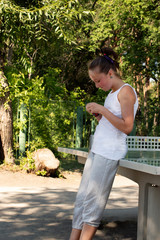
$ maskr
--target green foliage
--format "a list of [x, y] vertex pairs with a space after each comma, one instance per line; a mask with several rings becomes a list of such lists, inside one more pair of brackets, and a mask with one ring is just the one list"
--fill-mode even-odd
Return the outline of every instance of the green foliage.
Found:
[[8, 86], [4, 87], [3, 84], [4, 86], [4, 79], [0, 79], [0, 98], [4, 97], [6, 94], [7, 93], [9, 92], [9, 87]]
[[44, 93], [44, 85], [43, 87], [44, 79], [41, 77], [37, 76], [30, 81], [26, 75], [22, 72], [18, 72], [17, 69], [11, 68], [10, 67], [5, 69], [5, 72], [10, 84], [10, 90], [11, 98], [14, 99], [19, 99], [20, 103], [24, 103], [27, 105], [29, 105], [29, 99], [33, 98], [36, 99], [46, 99]]
[[[13, 117], [14, 133], [14, 147], [17, 152], [19, 147], [18, 138], [19, 132], [24, 126], [28, 129], [29, 139], [26, 144], [26, 149], [30, 149], [31, 152], [39, 148], [47, 147], [56, 152], [58, 146], [70, 146], [74, 147], [75, 137], [75, 130], [77, 113], [76, 112], [78, 106], [83, 106], [85, 113], [85, 103], [90, 101], [90, 96], [87, 95], [85, 91], [78, 88], [74, 89], [74, 91], [68, 92], [64, 84], [60, 82], [60, 69], [49, 68], [44, 75], [43, 78], [37, 77], [31, 81], [27, 78], [25, 78], [25, 75], [21, 73], [17, 73], [16, 69], [10, 68], [6, 68], [6, 75], [10, 83], [10, 91], [13, 101], [14, 119]], [[18, 115], [16, 114], [22, 103], [25, 104], [28, 109], [27, 114], [29, 118], [28, 121], [21, 123]], [[87, 115], [88, 119], [92, 116]]]
[[[159, 50], [160, 29], [159, 20], [159, 5], [158, 1], [147, 0], [143, 1], [137, 0], [136, 1], [130, 0], [117, 0], [101, 1], [101, 0], [97, 2], [97, 13], [94, 17], [94, 25], [91, 24], [90, 43], [89, 49], [93, 52], [104, 45], [113, 47], [120, 55], [120, 60], [123, 78], [133, 86], [134, 86], [138, 93], [139, 99], [138, 123], [137, 130], [138, 128], [137, 134], [146, 135], [154, 134], [159, 135], [159, 131], [153, 132], [154, 124], [158, 125], [157, 117], [159, 116], [156, 109], [158, 109], [160, 100], [158, 96], [160, 95], [159, 90], [159, 63], [160, 59]], [[155, 80], [155, 84], [157, 88], [155, 97], [153, 102], [154, 91], [150, 82], [151, 78]], [[154, 107], [154, 105], [157, 107], [152, 111]]]
[[46, 72], [43, 76], [44, 80], [43, 83], [45, 95], [46, 95], [48, 99], [59, 99], [59, 100], [66, 97], [67, 93], [67, 91], [65, 87], [64, 83], [61, 82], [60, 75], [61, 70], [57, 68], [53, 68], [49, 67], [46, 71]]
[[[33, 101], [31, 107], [32, 107], [31, 112], [31, 138], [33, 142], [31, 140], [31, 149], [36, 146], [38, 148], [47, 147], [55, 151], [58, 145], [65, 145], [69, 146], [74, 143], [72, 143], [73, 134], [73, 130], [74, 108], [74, 102], [64, 101], [56, 100], [58, 101], [41, 102], [43, 101]], [[67, 143], [66, 141], [67, 138]]]
[[21, 158], [20, 161], [20, 168], [23, 170], [27, 171], [28, 173], [36, 171], [35, 170], [35, 162], [33, 158], [32, 157], [32, 153], [29, 151], [26, 152], [26, 157]]
[[36, 175], [39, 176], [46, 176], [47, 175], [47, 171], [43, 169], [44, 170], [40, 170], [36, 171]]
[[[159, 41], [160, 37], [159, 24], [159, 5], [157, 0], [147, 0], [143, 1], [137, 0], [117, 0], [101, 1], [71, 0], [67, 1], [63, 0], [58, 1], [46, 0], [37, 1], [1, 0], [0, 5], [0, 68], [4, 68], [9, 83], [10, 97], [12, 99], [14, 128], [14, 145], [16, 150], [18, 150], [18, 137], [19, 131], [22, 127], [16, 110], [24, 103], [27, 107], [29, 120], [25, 123], [28, 128], [28, 141], [26, 144], [26, 149], [30, 148], [31, 151], [41, 147], [48, 147], [55, 151], [58, 145], [74, 146], [75, 138], [75, 132], [76, 114], [77, 106], [82, 106], [86, 117], [84, 121], [84, 129], [83, 136], [89, 136], [90, 130], [90, 122], [94, 118], [85, 112], [85, 103], [93, 101], [103, 104], [106, 94], [101, 90], [97, 91], [93, 85], [89, 80], [87, 68], [87, 62], [99, 54], [99, 48], [105, 45], [114, 47], [117, 52], [120, 53], [120, 60], [123, 77], [125, 80], [135, 87], [138, 93], [140, 106], [139, 109], [137, 123], [137, 134], [159, 135], [159, 110], [160, 105], [159, 92]], [[148, 87], [148, 80], [152, 77], [155, 81], [154, 86]], [[4, 96], [3, 90], [1, 93]]]

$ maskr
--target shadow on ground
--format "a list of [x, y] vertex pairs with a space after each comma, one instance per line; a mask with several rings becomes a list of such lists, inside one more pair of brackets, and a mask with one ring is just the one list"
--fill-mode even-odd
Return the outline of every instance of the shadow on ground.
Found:
[[[1, 187], [0, 190], [0, 233], [0, 239], [3, 240], [42, 240], [68, 240], [69, 238], [71, 227], [71, 221], [73, 212], [74, 202], [76, 195], [76, 191], [63, 189], [33, 188], [21, 188], [19, 187], [15, 188], [11, 187], [5, 188]], [[118, 240], [122, 239], [129, 240], [136, 240], [136, 222], [132, 222], [128, 221], [124, 222], [107, 222], [105, 221], [100, 227], [94, 239], [97, 240]], [[112, 202], [113, 203], [111, 207], [115, 208], [119, 201], [125, 201], [125, 196], [124, 199], [122, 198]], [[132, 188], [131, 192], [134, 190]]]
[[[137, 223], [134, 221], [125, 221], [123, 222], [117, 221], [113, 222], [108, 222], [106, 223], [102, 222], [100, 229], [103, 233], [105, 237], [105, 238], [102, 239], [111, 240], [136, 240], [137, 238]], [[96, 238], [97, 240], [103, 238]]]

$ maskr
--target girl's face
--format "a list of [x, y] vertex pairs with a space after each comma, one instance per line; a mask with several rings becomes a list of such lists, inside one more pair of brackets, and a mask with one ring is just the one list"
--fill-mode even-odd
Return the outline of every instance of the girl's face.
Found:
[[110, 74], [100, 73], [98, 71], [94, 70], [89, 70], [89, 75], [91, 79], [95, 84], [95, 85], [97, 88], [101, 88], [102, 90], [107, 91], [111, 89], [112, 87], [112, 82], [110, 76]]

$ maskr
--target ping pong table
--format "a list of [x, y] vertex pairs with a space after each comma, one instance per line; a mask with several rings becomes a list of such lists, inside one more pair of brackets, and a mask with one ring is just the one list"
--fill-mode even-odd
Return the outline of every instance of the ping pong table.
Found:
[[[131, 136], [127, 136], [128, 153], [125, 159], [120, 159], [118, 173], [119, 174], [136, 182], [139, 186], [139, 195], [138, 210], [137, 233], [137, 240], [160, 240], [160, 137], [149, 137]], [[63, 152], [71, 154], [78, 156], [78, 162], [84, 164], [88, 155], [88, 151], [81, 149], [76, 149], [59, 147], [58, 150], [59, 152]], [[91, 136], [90, 143], [94, 138]]]

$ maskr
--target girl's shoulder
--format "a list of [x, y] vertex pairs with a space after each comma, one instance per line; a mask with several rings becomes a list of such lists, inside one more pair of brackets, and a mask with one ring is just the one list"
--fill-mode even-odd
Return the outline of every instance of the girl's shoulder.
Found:
[[118, 94], [118, 99], [120, 100], [122, 98], [134, 98], [135, 102], [137, 98], [137, 94], [134, 88], [129, 84], [124, 84], [121, 88]]
[[135, 90], [130, 84], [126, 83], [120, 88], [119, 94], [120, 93], [127, 94], [125, 93], [137, 95]]

